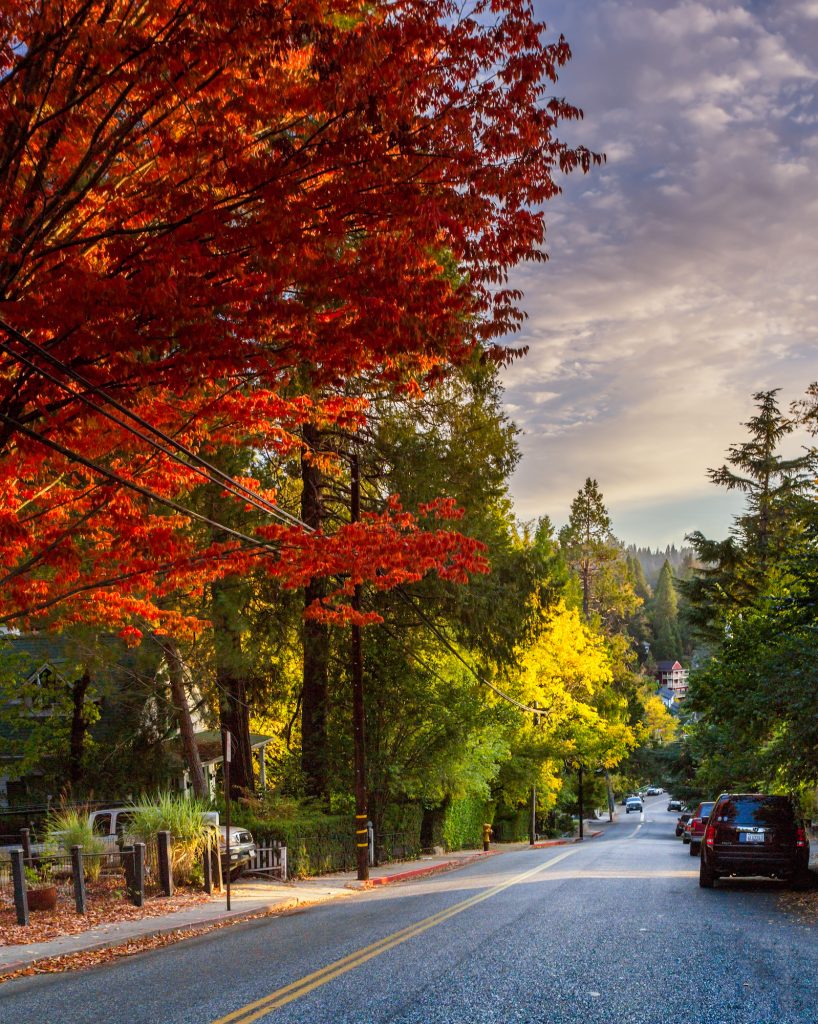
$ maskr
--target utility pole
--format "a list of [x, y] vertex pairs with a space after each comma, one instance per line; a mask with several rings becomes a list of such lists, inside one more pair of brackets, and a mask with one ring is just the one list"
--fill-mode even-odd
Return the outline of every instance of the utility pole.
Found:
[[[531, 811], [530, 844], [532, 847], [536, 841], [536, 784], [532, 782]], [[533, 716], [533, 724], [537, 727], [541, 725], [541, 717], [538, 710], [535, 710]], [[534, 709], [538, 709], [539, 703], [533, 700], [531, 705]]]
[[226, 818], [225, 828], [226, 832], [225, 852], [226, 866], [226, 910], [231, 911], [231, 881], [230, 877], [231, 863], [231, 803], [230, 780], [230, 768], [232, 760], [232, 734], [226, 729], [222, 731], [223, 750], [224, 787]]
[[[367, 823], [368, 819], [366, 775], [365, 718], [363, 683], [363, 661], [360, 626], [353, 623], [351, 631], [351, 666], [353, 709], [354, 765], [356, 818], [356, 846], [357, 876], [359, 880], [367, 880], [369, 876], [368, 852], [369, 848]], [[351, 522], [358, 522], [360, 518], [360, 470], [358, 455], [354, 453], [351, 457]], [[354, 587], [352, 607], [357, 613], [361, 607], [361, 584]]]

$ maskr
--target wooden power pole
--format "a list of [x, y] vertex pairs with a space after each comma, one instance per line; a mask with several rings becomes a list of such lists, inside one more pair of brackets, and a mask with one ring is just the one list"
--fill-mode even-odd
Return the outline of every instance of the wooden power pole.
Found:
[[[360, 626], [353, 623], [351, 631], [351, 662], [353, 713], [354, 762], [356, 819], [356, 846], [357, 876], [359, 880], [367, 880], [369, 876], [368, 809], [366, 774], [365, 719], [363, 680], [363, 661]], [[354, 523], [360, 520], [360, 470], [357, 453], [351, 456], [351, 518]], [[361, 605], [361, 586], [356, 584], [352, 599], [352, 608], [359, 612]]]

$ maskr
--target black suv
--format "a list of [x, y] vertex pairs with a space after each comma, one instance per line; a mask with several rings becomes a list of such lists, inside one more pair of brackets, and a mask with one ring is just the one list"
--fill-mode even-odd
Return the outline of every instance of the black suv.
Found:
[[726, 875], [747, 876], [761, 875], [789, 880], [798, 886], [806, 884], [808, 879], [809, 845], [803, 821], [799, 818], [796, 806], [790, 797], [759, 794], [722, 794], [716, 802], [707, 822], [701, 848], [700, 886], [711, 889], [716, 879]]

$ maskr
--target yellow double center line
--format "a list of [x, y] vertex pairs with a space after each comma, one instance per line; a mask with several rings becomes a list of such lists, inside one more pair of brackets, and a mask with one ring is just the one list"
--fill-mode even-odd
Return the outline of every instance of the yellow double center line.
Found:
[[212, 1024], [250, 1024], [271, 1012], [303, 996], [351, 970], [461, 913], [548, 868], [576, 852], [571, 848], [546, 862], [516, 876], [490, 889], [471, 897], [371, 944], [259, 999], [213, 1021]]

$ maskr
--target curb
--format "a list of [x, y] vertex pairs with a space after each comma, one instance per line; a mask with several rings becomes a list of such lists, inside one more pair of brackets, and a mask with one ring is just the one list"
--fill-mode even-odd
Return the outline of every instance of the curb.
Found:
[[[560, 839], [540, 841], [532, 844], [532, 848], [538, 849], [556, 846], [576, 844], [581, 841], [578, 836], [572, 839]], [[605, 830], [598, 830], [587, 834], [584, 839], [593, 839], [603, 834]]]
[[345, 884], [345, 888], [356, 890], [365, 890], [380, 886], [412, 880], [457, 869], [506, 851], [496, 850], [478, 853], [472, 856], [393, 874], [369, 879], [365, 881], [353, 881]]

